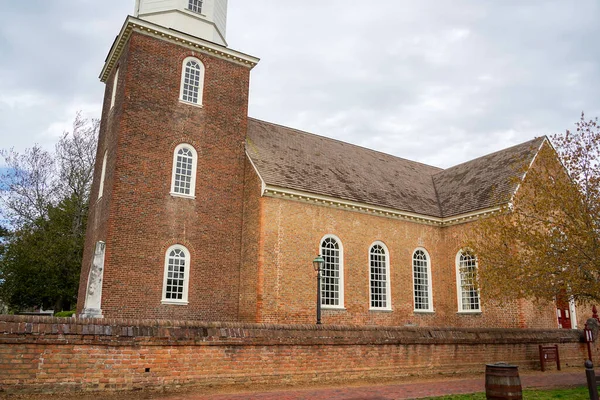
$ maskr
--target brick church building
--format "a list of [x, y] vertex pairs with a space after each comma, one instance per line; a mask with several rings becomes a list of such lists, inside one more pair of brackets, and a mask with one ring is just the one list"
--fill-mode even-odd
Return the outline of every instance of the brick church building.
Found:
[[[79, 292], [78, 314], [87, 317], [289, 323], [315, 323], [317, 281], [311, 261], [320, 253], [324, 259], [321, 296], [324, 323], [357, 325], [556, 328], [559, 324], [555, 305], [540, 306], [520, 299], [502, 308], [477, 290], [469, 278], [477, 267], [477, 258], [464, 247], [474, 222], [508, 204], [518, 187], [509, 180], [522, 163], [531, 164], [547, 139], [539, 138], [444, 170], [320, 136], [248, 117], [249, 77], [259, 59], [226, 47], [227, 0], [137, 0], [133, 17], [129, 15], [109, 53], [100, 76], [106, 86]], [[574, 306], [565, 306], [560, 312], [561, 324], [575, 327]]]

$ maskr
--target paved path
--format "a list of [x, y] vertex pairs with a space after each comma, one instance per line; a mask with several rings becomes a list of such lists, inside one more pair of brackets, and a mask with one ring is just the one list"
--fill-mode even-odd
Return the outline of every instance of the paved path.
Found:
[[[386, 400], [419, 399], [435, 396], [481, 392], [485, 391], [485, 380], [483, 376], [478, 378], [427, 380], [416, 382], [384, 385], [378, 386], [360, 386], [314, 389], [300, 389], [266, 392], [206, 395], [190, 393], [160, 398], [166, 400]], [[521, 380], [524, 388], [568, 387], [585, 385], [585, 373], [583, 369], [578, 372], [538, 372], [521, 374]]]

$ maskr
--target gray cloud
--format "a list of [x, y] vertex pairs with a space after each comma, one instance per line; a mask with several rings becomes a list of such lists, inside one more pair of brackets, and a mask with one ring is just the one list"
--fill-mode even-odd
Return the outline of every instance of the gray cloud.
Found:
[[[249, 115], [426, 163], [446, 167], [538, 136], [569, 129], [584, 109], [589, 116], [600, 115], [599, 88], [600, 54], [594, 41], [600, 34], [596, 19], [600, 12], [600, 6], [596, 0], [569, 2], [550, 0], [507, 1], [477, 0], [437, 1], [379, 0], [368, 4], [336, 0], [308, 0], [301, 2], [266, 0], [229, 0], [228, 40], [230, 47], [262, 58], [252, 73]], [[98, 117], [104, 89], [97, 77], [106, 55], [127, 14], [133, 12], [133, 1], [112, 0], [0, 2], [0, 147], [25, 147], [37, 142], [52, 146], [56, 134], [67, 127], [79, 107]]]

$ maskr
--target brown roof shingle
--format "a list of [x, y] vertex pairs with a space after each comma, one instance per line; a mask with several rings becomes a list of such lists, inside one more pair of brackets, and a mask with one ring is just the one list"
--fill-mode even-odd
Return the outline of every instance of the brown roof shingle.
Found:
[[[445, 217], [489, 207], [491, 203], [488, 186], [492, 187], [504, 178], [510, 169], [510, 159], [531, 154], [521, 148], [524, 144], [465, 163], [447, 170], [404, 159], [336, 140], [249, 118], [246, 147], [249, 156], [267, 185], [291, 189], [408, 212], [435, 217]], [[478, 172], [484, 172], [480, 177]]]
[[458, 165], [447, 169], [434, 175], [432, 179], [437, 190], [442, 217], [448, 217], [471, 212], [496, 206], [509, 202], [516, 189], [518, 181], [513, 178], [520, 176], [529, 165], [545, 138], [541, 137]]

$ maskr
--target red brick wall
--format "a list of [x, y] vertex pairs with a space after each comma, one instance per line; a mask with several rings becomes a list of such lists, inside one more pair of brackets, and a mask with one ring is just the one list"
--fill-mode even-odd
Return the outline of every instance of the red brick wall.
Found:
[[[316, 281], [311, 262], [318, 253], [321, 238], [327, 234], [336, 235], [341, 240], [344, 252], [344, 280], [345, 310], [323, 310], [323, 322], [333, 324], [347, 324], [401, 326], [408, 325], [429, 326], [529, 328], [557, 328], [554, 304], [534, 305], [526, 301], [516, 301], [511, 304], [501, 305], [481, 294], [482, 312], [477, 314], [460, 314], [458, 308], [455, 259], [459, 250], [464, 247], [472, 224], [468, 223], [443, 228], [291, 200], [266, 197], [261, 200], [262, 223], [260, 240], [264, 249], [262, 261], [262, 316], [259, 322], [280, 323], [311, 323], [315, 321], [316, 296]], [[392, 311], [369, 311], [369, 247], [376, 241], [382, 241], [389, 249]], [[425, 248], [430, 256], [434, 313], [414, 312], [413, 294], [412, 255], [417, 247]]]
[[[134, 32], [119, 62], [119, 85], [116, 104], [112, 111], [108, 111], [112, 85], [111, 77], [107, 83], [99, 149], [107, 146], [111, 149], [108, 164], [110, 171], [106, 178], [107, 207], [101, 202], [92, 206], [90, 217], [101, 215], [102, 225], [91, 224], [88, 234], [81, 278], [79, 311], [83, 306], [87, 277], [95, 241], [106, 240], [106, 253], [101, 311], [108, 317], [139, 318], [169, 318], [231, 321], [238, 319], [239, 268], [241, 261], [241, 238], [243, 205], [244, 147], [247, 119], [249, 68], [157, 39]], [[172, 244], [183, 244], [191, 254], [188, 306], [161, 305], [165, 252]], [[182, 143], [193, 144], [198, 154], [195, 200], [170, 196], [173, 155], [174, 148]], [[195, 55], [206, 67], [202, 108], [179, 102], [180, 82], [183, 59]], [[97, 191], [99, 172], [102, 161], [99, 150], [92, 199]]]
[[[558, 344], [562, 366], [582, 367], [586, 354], [581, 331], [563, 330], [404, 328], [292, 325], [266, 325], [164, 321], [104, 320], [84, 320], [56, 318], [0, 316], [0, 390], [5, 392], [133, 389], [140, 388], [167, 388], [179, 385], [217, 386], [221, 385], [326, 383], [389, 379], [410, 376], [438, 376], [442, 374], [483, 373], [486, 363], [505, 361], [518, 365], [521, 370], [539, 368], [538, 345]], [[599, 354], [596, 346], [593, 354]]]
[[259, 318], [259, 272], [261, 263], [258, 258], [261, 252], [260, 233], [260, 227], [263, 222], [261, 218], [261, 183], [250, 162], [247, 158], [245, 165], [244, 198], [244, 218], [242, 236], [243, 240], [242, 251], [242, 264], [240, 272], [239, 322], [256, 322]]
[[[94, 255], [96, 242], [101, 241], [107, 242], [110, 210], [113, 205], [113, 192], [116, 173], [116, 160], [117, 156], [120, 122], [122, 118], [125, 88], [124, 71], [128, 70], [129, 50], [129, 43], [124, 49], [118, 64], [120, 77], [115, 98], [115, 103], [112, 109], [110, 105], [115, 74], [114, 70], [106, 85], [95, 163], [93, 183], [91, 189], [89, 212], [80, 280], [77, 310], [81, 312], [84, 307], [88, 276]], [[98, 198], [103, 159], [105, 152], [107, 157], [104, 185], [102, 197]]]

